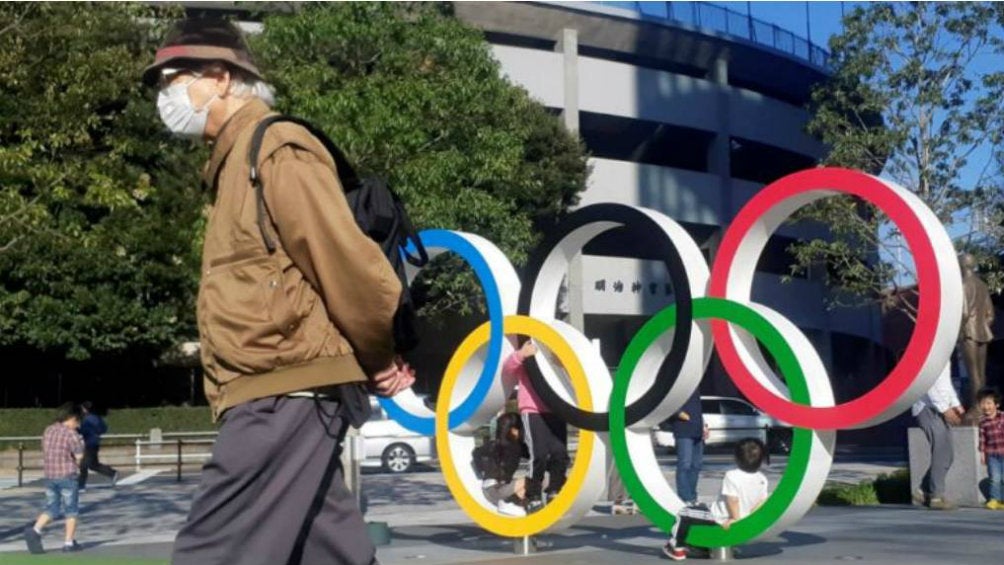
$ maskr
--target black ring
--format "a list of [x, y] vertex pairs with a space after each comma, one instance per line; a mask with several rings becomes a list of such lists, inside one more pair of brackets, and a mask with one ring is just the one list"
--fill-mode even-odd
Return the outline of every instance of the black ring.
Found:
[[[669, 274], [675, 297], [677, 319], [670, 352], [648, 391], [632, 404], [626, 407], [626, 425], [630, 426], [648, 415], [660, 404], [671, 389], [681, 371], [691, 339], [693, 306], [690, 284], [679, 250], [667, 236], [655, 242], [646, 242], [647, 250], [662, 258]], [[586, 225], [598, 222], [614, 222], [643, 229], [652, 229], [663, 234], [662, 228], [643, 212], [631, 206], [613, 203], [604, 203], [587, 206], [567, 216], [553, 231], [549, 233], [531, 255], [526, 268], [526, 281], [519, 294], [518, 313], [530, 316], [530, 306], [538, 276], [548, 256], [570, 233]], [[545, 405], [564, 421], [578, 428], [598, 432], [609, 431], [609, 412], [592, 412], [583, 410], [566, 402], [547, 382], [541, 373], [535, 359], [531, 357], [524, 362], [532, 386]]]

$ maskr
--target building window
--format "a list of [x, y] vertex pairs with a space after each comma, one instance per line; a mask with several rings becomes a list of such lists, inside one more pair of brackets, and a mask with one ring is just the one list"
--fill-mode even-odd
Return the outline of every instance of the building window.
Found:
[[768, 184], [789, 174], [816, 166], [817, 162], [815, 158], [765, 144], [732, 136], [730, 144], [730, 177], [764, 184]]
[[580, 133], [592, 155], [599, 158], [627, 161], [701, 172], [708, 172], [708, 151], [714, 136], [711, 132], [650, 121], [589, 112], [580, 112]]

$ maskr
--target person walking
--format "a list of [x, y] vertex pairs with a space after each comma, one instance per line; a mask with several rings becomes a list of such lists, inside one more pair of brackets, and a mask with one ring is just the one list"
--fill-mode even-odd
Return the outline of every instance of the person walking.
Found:
[[266, 129], [256, 163], [248, 163], [250, 140], [257, 125], [270, 115], [274, 97], [240, 30], [229, 21], [189, 18], [174, 25], [142, 79], [158, 89], [157, 108], [164, 125], [177, 136], [210, 142], [212, 150], [201, 177], [214, 199], [204, 236], [197, 314], [206, 396], [220, 430], [188, 515], [174, 542], [173, 565], [375, 564], [375, 550], [354, 497], [346, 487], [339, 459], [346, 429], [362, 425], [370, 415], [367, 389], [388, 397], [414, 384], [414, 372], [396, 356], [392, 324], [403, 286], [380, 247], [359, 228], [348, 205], [333, 157], [306, 127], [285, 121]]
[[946, 367], [930, 390], [913, 405], [912, 413], [926, 438], [930, 449], [930, 464], [921, 481], [920, 491], [914, 493], [913, 497], [914, 503], [923, 504], [934, 510], [954, 510], [956, 506], [945, 498], [946, 487], [945, 480], [954, 458], [951, 428], [961, 423], [964, 412], [952, 383], [950, 367]]
[[100, 462], [99, 455], [101, 440], [101, 436], [107, 432], [107, 424], [101, 416], [94, 412], [93, 405], [89, 400], [80, 404], [83, 418], [79, 431], [84, 441], [85, 448], [78, 478], [78, 488], [81, 493], [85, 491], [90, 469], [110, 478], [112, 487], [116, 486], [119, 474], [115, 469]]
[[45, 552], [42, 541], [43, 528], [61, 515], [65, 518], [65, 531], [63, 552], [75, 552], [81, 549], [75, 538], [78, 522], [78, 484], [77, 477], [84, 450], [84, 443], [77, 431], [81, 425], [82, 414], [78, 405], [66, 404], [60, 408], [56, 420], [45, 429], [42, 441], [44, 482], [45, 486], [45, 509], [37, 518], [34, 524], [25, 529], [23, 536], [30, 553], [40, 554]]

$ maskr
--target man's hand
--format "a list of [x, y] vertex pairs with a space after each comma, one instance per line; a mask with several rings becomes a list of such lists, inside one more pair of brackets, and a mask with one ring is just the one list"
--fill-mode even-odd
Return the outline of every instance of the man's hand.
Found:
[[520, 353], [520, 357], [524, 359], [534, 356], [538, 350], [535, 344], [531, 341], [527, 340], [521, 347], [519, 351]]
[[702, 439], [702, 440], [707, 441], [710, 435], [710, 430], [709, 425], [705, 423], [703, 428]]
[[942, 413], [946, 422], [951, 426], [957, 426], [961, 424], [961, 418], [959, 412], [956, 408], [951, 408]]
[[690, 420], [691, 418], [689, 414], [688, 413], [684, 411], [680, 411], [678, 414], [678, 419], [685, 422]]
[[399, 357], [388, 367], [377, 373], [371, 378], [370, 385], [371, 390], [379, 396], [386, 397], [391, 397], [403, 390], [411, 387], [415, 381], [415, 374], [413, 369]]

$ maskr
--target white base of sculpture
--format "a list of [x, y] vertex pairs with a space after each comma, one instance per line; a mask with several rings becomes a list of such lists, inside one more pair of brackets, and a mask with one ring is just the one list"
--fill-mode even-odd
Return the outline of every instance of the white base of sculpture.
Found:
[[[980, 490], [980, 482], [987, 478], [986, 466], [980, 464], [978, 450], [979, 432], [977, 427], [957, 427], [951, 429], [954, 452], [954, 459], [946, 479], [946, 499], [960, 506], [976, 507], [985, 505], [986, 499]], [[915, 492], [919, 489], [921, 480], [930, 463], [930, 447], [922, 430], [916, 426], [908, 429], [909, 464], [911, 483], [911, 492]]]

